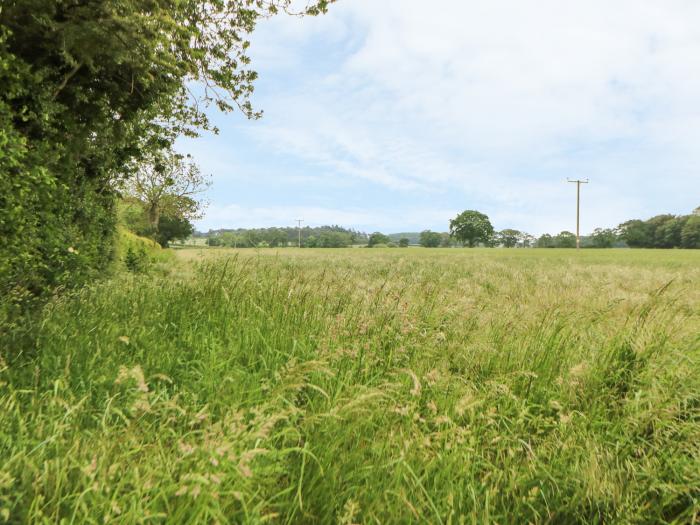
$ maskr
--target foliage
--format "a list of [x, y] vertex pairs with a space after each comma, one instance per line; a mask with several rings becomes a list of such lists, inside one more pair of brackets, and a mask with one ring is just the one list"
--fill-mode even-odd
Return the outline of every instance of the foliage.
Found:
[[436, 248], [440, 246], [442, 242], [442, 236], [440, 233], [431, 231], [430, 230], [426, 230], [420, 233], [420, 240], [419, 242], [422, 247], [431, 248]]
[[700, 481], [700, 377], [698, 373], [700, 317], [697, 252], [582, 251], [579, 258], [558, 250], [401, 250], [293, 251], [273, 256], [242, 253], [236, 258], [218, 258], [218, 251], [182, 250], [170, 276], [123, 275], [51, 301], [34, 326], [40, 351], [10, 358], [0, 344], [0, 514], [11, 523], [386, 523], [562, 523], [692, 523], [697, 515]]
[[191, 159], [168, 150], [153, 153], [133, 166], [131, 175], [123, 185], [124, 192], [133, 200], [142, 203], [146, 211], [150, 230], [159, 237], [161, 214], [169, 218], [168, 227], [172, 228], [175, 223], [184, 224], [202, 217], [204, 203], [196, 198], [211, 185], [209, 177], [202, 175], [200, 169]]
[[353, 241], [352, 235], [344, 232], [326, 231], [320, 233], [318, 238], [315, 243], [315, 246], [321, 248], [341, 248], [350, 246]]
[[469, 247], [473, 247], [480, 243], [487, 245], [491, 243], [494, 233], [494, 229], [487, 215], [474, 210], [466, 210], [450, 221], [450, 235], [463, 244], [468, 244]]
[[643, 221], [634, 219], [623, 223], [618, 227], [620, 234], [620, 238], [626, 242], [629, 247], [650, 247], [653, 242], [653, 236], [649, 225], [648, 225]]
[[501, 245], [506, 248], [513, 248], [517, 246], [519, 242], [523, 239], [524, 234], [518, 230], [510, 229], [506, 229], [499, 231], [496, 235], [496, 243]]
[[147, 211], [144, 203], [134, 198], [127, 197], [120, 199], [117, 203], [117, 213], [118, 223], [137, 235], [144, 237], [152, 237], [154, 233], [149, 222]]
[[[221, 246], [241, 248], [258, 247], [262, 241], [271, 247], [297, 246], [299, 230], [293, 227], [277, 228], [244, 229], [228, 230], [212, 230], [207, 235], [207, 245], [212, 246]], [[331, 248], [344, 247], [353, 244], [359, 239], [367, 238], [365, 234], [338, 226], [303, 227], [301, 231], [302, 247], [322, 247]]]
[[183, 241], [192, 235], [194, 231], [194, 227], [188, 219], [178, 215], [172, 216], [168, 214], [160, 216], [159, 227], [156, 236], [156, 241], [163, 247], [168, 247], [171, 241]]
[[391, 242], [390, 238], [386, 235], [379, 232], [374, 232], [369, 236], [368, 241], [368, 247], [383, 247], [381, 245], [386, 245]]
[[[248, 37], [259, 19], [290, 8], [291, 0], [254, 1], [246, 0], [152, 0], [144, 3], [117, 0], [5, 0], [0, 7], [0, 209], [0, 295], [3, 299], [0, 316], [5, 318], [10, 309], [57, 288], [79, 284], [105, 271], [113, 259], [114, 209], [117, 179], [127, 176], [126, 168], [147, 155], [167, 148], [180, 133], [194, 135], [198, 129], [212, 129], [205, 112], [212, 103], [225, 112], [236, 107], [253, 119], [260, 115], [248, 102], [256, 75], [250, 68]], [[313, 1], [304, 13], [317, 14], [326, 10], [330, 0]]]
[[144, 248], [142, 247], [135, 249], [131, 247], [128, 247], [124, 259], [124, 263], [127, 270], [134, 273], [138, 273], [145, 272], [148, 268], [149, 263], [148, 256]]
[[399, 239], [398, 246], [402, 248], [408, 247], [410, 242], [409, 238], [403, 237]]
[[576, 248], [576, 236], [574, 233], [567, 231], [563, 231], [553, 238], [553, 243], [554, 247], [559, 248]]
[[669, 214], [658, 215], [645, 221], [637, 219], [625, 222], [619, 226], [620, 237], [630, 247], [670, 249], [668, 248], [700, 248], [700, 240], [697, 231], [697, 216], [695, 213], [691, 215], [677, 216]]
[[536, 245], [537, 248], [554, 248], [555, 246], [554, 238], [549, 234], [542, 234], [538, 239]]
[[118, 201], [118, 215], [119, 223], [138, 236], [152, 238], [163, 247], [168, 247], [172, 241], [184, 241], [194, 233], [194, 227], [188, 219], [180, 215], [177, 209], [169, 209], [159, 214], [159, 226], [157, 231], [154, 230], [149, 218], [147, 206], [137, 198], [128, 198]]
[[608, 229], [596, 228], [591, 236], [592, 246], [596, 248], [610, 248], [614, 245], [618, 238], [618, 233], [613, 229]]
[[681, 245], [683, 248], [700, 249], [700, 212], [688, 217], [681, 231]]

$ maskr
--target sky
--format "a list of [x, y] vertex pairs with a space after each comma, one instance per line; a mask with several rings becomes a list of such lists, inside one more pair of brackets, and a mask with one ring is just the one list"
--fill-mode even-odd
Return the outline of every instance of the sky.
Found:
[[240, 113], [210, 114], [221, 133], [178, 142], [178, 149], [194, 156], [204, 172], [213, 175], [206, 216], [195, 225], [202, 231], [220, 228], [294, 226], [297, 218], [312, 226], [335, 224], [367, 232], [448, 231], [449, 220], [467, 208], [487, 213], [496, 229], [514, 228], [537, 235], [575, 229], [576, 188], [567, 178], [591, 179], [582, 189], [581, 233], [663, 213], [685, 214], [700, 205], [700, 2], [693, 0], [488, 0], [338, 0], [325, 16], [308, 18], [280, 16], [261, 22], [251, 38], [251, 63], [260, 76], [251, 102], [265, 113], [260, 121], [247, 121]]

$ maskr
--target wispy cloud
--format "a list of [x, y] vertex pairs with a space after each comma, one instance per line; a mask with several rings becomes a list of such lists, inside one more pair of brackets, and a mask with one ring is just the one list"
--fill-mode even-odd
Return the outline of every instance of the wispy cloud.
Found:
[[[271, 172], [290, 162], [302, 167], [307, 176], [355, 181], [355, 191], [369, 195], [365, 206], [346, 216], [347, 203], [335, 193], [323, 207], [337, 212], [335, 223], [345, 218], [386, 229], [395, 217], [414, 217], [417, 211], [479, 207], [490, 214], [499, 227], [514, 226], [536, 232], [571, 228], [572, 189], [563, 182], [567, 176], [590, 176], [593, 182], [586, 190], [584, 227], [612, 225], [633, 216], [688, 211], [700, 203], [700, 35], [695, 22], [700, 19], [700, 3], [681, 0], [654, 2], [592, 0], [588, 2], [544, 0], [539, 2], [446, 0], [434, 8], [419, 0], [354, 0], [337, 3], [326, 17], [304, 20], [277, 18], [262, 24], [254, 39], [253, 54], [262, 77], [256, 102], [267, 111], [263, 122], [236, 129], [237, 136], [269, 154], [259, 160]], [[237, 202], [237, 206], [265, 210], [257, 205], [275, 196], [261, 191], [260, 202]], [[437, 228], [436, 216], [424, 216], [425, 227]], [[223, 194], [216, 204], [226, 207]]]

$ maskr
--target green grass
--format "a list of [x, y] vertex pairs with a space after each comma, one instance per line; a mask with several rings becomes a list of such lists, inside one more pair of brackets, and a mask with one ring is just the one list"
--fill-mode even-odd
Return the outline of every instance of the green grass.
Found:
[[0, 522], [35, 523], [695, 523], [700, 520], [700, 252], [509, 250], [269, 250], [183, 250], [165, 273], [120, 276], [52, 301], [34, 327], [35, 346], [6, 346], [0, 355]]

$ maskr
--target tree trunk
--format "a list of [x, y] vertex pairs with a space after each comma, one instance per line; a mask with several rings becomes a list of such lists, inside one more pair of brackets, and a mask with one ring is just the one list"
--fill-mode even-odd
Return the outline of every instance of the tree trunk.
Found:
[[160, 212], [160, 208], [157, 203], [151, 203], [148, 212], [148, 217], [150, 225], [153, 230], [154, 234], [158, 232], [159, 226]]

